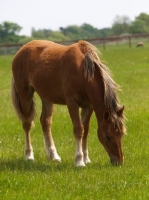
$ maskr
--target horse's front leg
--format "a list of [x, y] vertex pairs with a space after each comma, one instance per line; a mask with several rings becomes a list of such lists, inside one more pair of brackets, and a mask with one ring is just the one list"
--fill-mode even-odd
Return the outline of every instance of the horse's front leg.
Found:
[[93, 110], [91, 106], [87, 106], [89, 107], [82, 108], [81, 117], [82, 123], [84, 127], [84, 134], [82, 144], [83, 153], [84, 157], [84, 163], [89, 163], [91, 162], [88, 155], [88, 143], [87, 139], [88, 139], [89, 126], [90, 118], [92, 114]]
[[61, 159], [57, 153], [57, 151], [53, 140], [51, 131], [52, 121], [52, 115], [54, 107], [54, 105], [48, 102], [42, 101], [42, 113], [40, 119], [41, 124], [44, 136], [45, 144], [47, 152], [47, 157], [52, 160], [60, 162], [61, 160]]
[[77, 101], [75, 101], [71, 99], [72, 100], [68, 100], [67, 103], [68, 108], [70, 116], [72, 120], [73, 126], [73, 130], [76, 141], [76, 147], [75, 162], [75, 166], [85, 166], [85, 164], [83, 158], [82, 144], [82, 140], [84, 132], [84, 129], [81, 121], [79, 115], [79, 107], [77, 103], [75, 102]]

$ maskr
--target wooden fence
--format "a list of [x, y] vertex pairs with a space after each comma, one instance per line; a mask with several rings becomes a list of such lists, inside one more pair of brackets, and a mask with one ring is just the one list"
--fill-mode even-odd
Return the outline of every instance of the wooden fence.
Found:
[[[117, 36], [101, 38], [85, 39], [87, 41], [95, 45], [99, 45], [98, 44], [103, 46], [103, 49], [106, 49], [107, 44], [115, 42], [119, 43], [120, 42], [124, 41], [128, 43], [129, 48], [131, 48], [132, 44], [132, 39], [141, 38], [141, 39], [144, 38], [149, 38], [149, 33], [145, 33], [147, 34], [139, 34], [131, 35], [121, 36]], [[0, 55], [9, 54], [13, 54], [17, 52], [24, 44], [2, 44], [4, 45], [0, 45]], [[73, 43], [78, 42], [78, 40], [70, 40], [66, 41], [53, 41], [58, 43], [60, 44], [67, 45], [69, 45]]]

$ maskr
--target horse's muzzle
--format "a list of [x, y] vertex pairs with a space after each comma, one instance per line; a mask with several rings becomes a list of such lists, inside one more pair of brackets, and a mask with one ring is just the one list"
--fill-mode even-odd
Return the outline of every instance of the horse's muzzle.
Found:
[[110, 160], [111, 164], [115, 166], [122, 165], [124, 162], [124, 158], [120, 159], [113, 157], [111, 157]]

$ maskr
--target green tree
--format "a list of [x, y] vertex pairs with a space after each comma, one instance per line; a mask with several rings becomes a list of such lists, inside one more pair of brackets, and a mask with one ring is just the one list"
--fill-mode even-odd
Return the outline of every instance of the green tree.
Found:
[[100, 32], [98, 29], [90, 25], [90, 24], [85, 23], [81, 25], [81, 28], [80, 26], [83, 35], [81, 36], [84, 36], [85, 40], [87, 38], [92, 38], [101, 37]]
[[149, 15], [145, 13], [141, 13], [137, 18], [136, 16], [136, 20], [140, 20], [142, 21], [147, 25], [145, 26], [149, 26]]
[[133, 21], [130, 27], [130, 33], [134, 34], [138, 34], [145, 33], [147, 32], [146, 28], [145, 23], [144, 21], [137, 19], [139, 20], [135, 20], [134, 23]]
[[80, 25], [82, 26], [71, 25], [73, 26], [68, 26], [65, 28], [61, 27], [60, 30], [63, 34], [67, 36], [73, 40], [80, 39], [85, 39], [98, 37], [102, 36], [100, 35], [100, 31], [96, 28], [92, 26], [89, 24], [83, 23], [85, 24]]
[[39, 39], [46, 39], [51, 35], [52, 31], [53, 30], [47, 29], [43, 29], [35, 30], [33, 27], [32, 30], [32, 34], [31, 32], [32, 37]]
[[54, 31], [52, 32], [51, 32], [50, 36], [48, 38], [49, 40], [54, 41], [65, 41], [63, 40], [67, 41], [65, 40], [70, 40], [72, 39], [62, 33], [58, 31]]
[[116, 16], [116, 17], [112, 26], [112, 29], [113, 35], [120, 35], [125, 33], [129, 33], [129, 30], [131, 22], [129, 18], [130, 17], [124, 16]]
[[4, 21], [6, 22], [4, 22], [1, 24], [0, 25], [0, 42], [3, 43], [14, 43], [18, 42], [19, 38], [18, 34], [22, 28], [17, 24], [16, 23], [8, 22]]
[[132, 34], [147, 33], [149, 32], [149, 15], [144, 13], [142, 13], [134, 19], [136, 20], [134, 21], [133, 21], [130, 27], [130, 31]]
[[112, 35], [112, 29], [110, 28], [104, 28], [99, 30], [99, 34], [101, 38], [106, 37], [108, 37]]

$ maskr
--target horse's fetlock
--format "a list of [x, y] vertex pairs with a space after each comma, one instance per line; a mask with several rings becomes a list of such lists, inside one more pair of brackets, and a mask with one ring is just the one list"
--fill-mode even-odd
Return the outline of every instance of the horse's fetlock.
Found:
[[29, 149], [26, 149], [25, 151], [26, 159], [29, 160], [34, 160], [34, 155], [33, 150]]
[[83, 153], [76, 153], [75, 158], [75, 166], [78, 167], [84, 167], [85, 165], [83, 158]]

